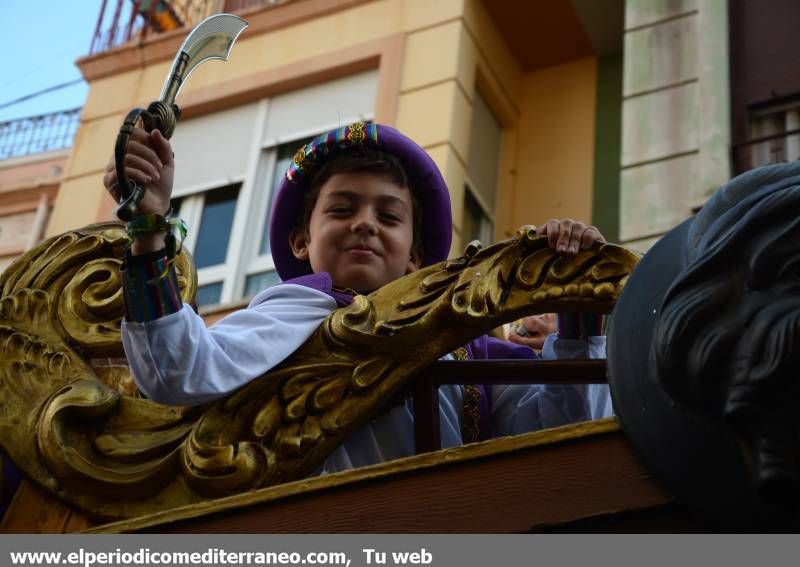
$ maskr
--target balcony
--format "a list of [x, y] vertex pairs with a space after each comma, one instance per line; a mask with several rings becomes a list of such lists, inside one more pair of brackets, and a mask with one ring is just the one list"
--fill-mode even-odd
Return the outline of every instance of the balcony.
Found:
[[16, 119], [0, 123], [0, 160], [63, 149], [71, 147], [79, 123], [81, 107], [47, 114]]
[[89, 55], [93, 55], [133, 41], [141, 41], [150, 36], [185, 27], [192, 27], [210, 15], [217, 13], [236, 13], [264, 6], [271, 6], [285, 3], [293, 0], [103, 0], [97, 22], [90, 49]]

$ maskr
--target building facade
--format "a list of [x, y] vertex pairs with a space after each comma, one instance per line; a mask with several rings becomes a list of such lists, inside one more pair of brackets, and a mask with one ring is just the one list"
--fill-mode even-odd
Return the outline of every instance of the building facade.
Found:
[[[229, 2], [209, 0], [191, 13], [202, 15], [228, 8], [250, 21], [226, 63], [210, 62], [195, 70], [177, 100], [184, 112], [172, 141], [176, 157], [175, 206], [191, 228], [186, 244], [195, 256], [199, 277], [198, 301], [210, 315], [243, 304], [258, 290], [277, 281], [265, 232], [273, 189], [296, 149], [310, 137], [360, 118], [395, 126], [422, 145], [439, 165], [450, 188], [454, 212], [454, 255], [475, 237], [485, 242], [511, 237], [519, 226], [568, 216], [597, 224], [609, 239], [645, 251], [659, 236], [689, 216], [733, 173], [732, 148], [747, 145], [748, 166], [797, 156], [791, 131], [799, 126], [789, 79], [775, 98], [763, 73], [758, 87], [737, 87], [738, 78], [761, 68], [757, 58], [736, 66], [752, 49], [746, 40], [772, 24], [750, 0], [554, 0], [538, 3], [507, 0], [309, 0]], [[46, 230], [48, 236], [112, 217], [113, 204], [101, 185], [103, 173], [125, 113], [155, 98], [191, 21], [171, 31], [166, 18], [190, 12], [191, 2], [175, 2], [175, 9], [159, 20], [161, 28], [137, 36], [131, 24], [121, 45], [97, 40], [120, 36], [116, 27], [103, 37], [99, 24], [92, 54], [77, 62], [90, 87], [71, 155], [63, 173]], [[775, 139], [787, 149], [782, 155], [774, 152]], [[778, 65], [773, 76], [787, 75]], [[739, 45], [732, 54], [730, 37]]]
[[68, 166], [71, 143], [78, 125], [80, 108], [71, 110], [7, 121], [0, 123], [0, 274], [20, 254], [36, 245], [44, 237], [55, 198]]

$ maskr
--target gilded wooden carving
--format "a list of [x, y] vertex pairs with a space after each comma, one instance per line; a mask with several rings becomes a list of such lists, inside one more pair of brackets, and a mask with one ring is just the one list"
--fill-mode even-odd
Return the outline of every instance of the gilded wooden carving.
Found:
[[[380, 409], [385, 400], [429, 363], [499, 324], [536, 312], [579, 310], [609, 312], [638, 257], [616, 245], [600, 245], [571, 257], [557, 256], [529, 226], [521, 228], [515, 238], [484, 248], [473, 242], [462, 257], [435, 265], [400, 279], [332, 313], [306, 343], [280, 366], [216, 403], [191, 408], [165, 407], [136, 396], [122, 394], [108, 383], [125, 384], [124, 370], [95, 370], [91, 359], [122, 355], [119, 332], [122, 302], [118, 270], [126, 238], [118, 223], [104, 223], [53, 238], [20, 258], [0, 277], [0, 390], [0, 440], [5, 450], [27, 475], [62, 499], [97, 517], [130, 517], [300, 478], [312, 473], [339, 443]], [[197, 287], [190, 259], [184, 254], [177, 260], [183, 299], [190, 301]]]

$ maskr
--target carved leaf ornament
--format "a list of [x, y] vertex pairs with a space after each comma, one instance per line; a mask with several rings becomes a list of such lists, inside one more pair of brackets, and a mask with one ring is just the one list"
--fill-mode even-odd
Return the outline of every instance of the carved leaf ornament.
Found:
[[[534, 313], [575, 310], [609, 312], [639, 257], [618, 245], [603, 244], [572, 257], [557, 256], [531, 226], [521, 227], [515, 238], [483, 248], [477, 243], [469, 244], [464, 256], [426, 268], [392, 282], [368, 296], [357, 296], [351, 306], [334, 311], [300, 349], [277, 367], [218, 402], [196, 407], [168, 407], [122, 392], [127, 370], [93, 365], [93, 359], [123, 356], [119, 331], [123, 308], [119, 269], [127, 239], [120, 223], [101, 223], [52, 238], [20, 257], [0, 278], [0, 444], [27, 476], [55, 495], [97, 518], [131, 517], [301, 478], [312, 473], [347, 436], [378, 412], [388, 398], [434, 360], [501, 324]], [[190, 257], [184, 251], [176, 261], [182, 298], [191, 303], [196, 291], [196, 275]]]

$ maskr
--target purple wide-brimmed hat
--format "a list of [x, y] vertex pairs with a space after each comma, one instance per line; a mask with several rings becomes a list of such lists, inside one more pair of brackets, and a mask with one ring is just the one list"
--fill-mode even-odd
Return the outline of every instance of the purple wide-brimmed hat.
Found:
[[299, 149], [277, 190], [271, 214], [269, 235], [272, 255], [277, 272], [284, 281], [307, 274], [308, 270], [307, 263], [295, 258], [289, 244], [289, 236], [301, 213], [305, 194], [315, 173], [329, 156], [345, 148], [363, 146], [371, 147], [392, 155], [399, 160], [405, 171], [412, 189], [421, 203], [422, 214], [423, 253], [422, 266], [430, 265], [446, 259], [450, 249], [452, 233], [452, 219], [449, 192], [440, 171], [429, 155], [417, 144], [393, 128], [384, 125], [368, 124], [357, 122], [321, 135]]

